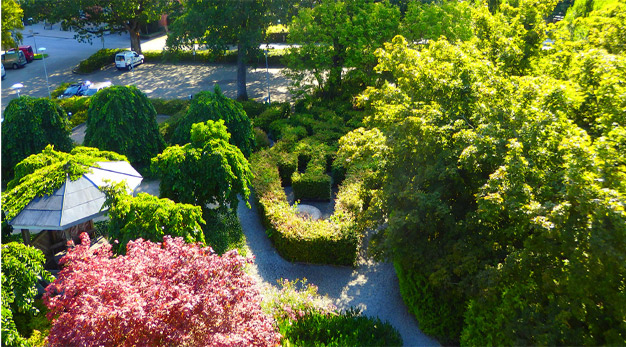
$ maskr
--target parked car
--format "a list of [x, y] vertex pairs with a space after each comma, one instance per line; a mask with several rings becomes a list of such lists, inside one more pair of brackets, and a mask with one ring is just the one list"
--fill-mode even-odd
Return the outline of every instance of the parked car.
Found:
[[103, 82], [91, 83], [85, 91], [80, 94], [80, 96], [92, 96], [101, 90], [109, 87], [113, 85], [111, 81], [105, 81], [107, 82]]
[[2, 64], [0, 64], [1, 68], [1, 78], [3, 81], [6, 75], [6, 72], [4, 68], [4, 65]]
[[1, 56], [2, 64], [7, 66], [6, 68], [18, 69], [26, 65], [27, 61], [24, 54], [21, 50], [16, 50], [14, 51], [8, 51]]
[[117, 53], [115, 57], [115, 62], [117, 70], [125, 69], [129, 70], [133, 67], [143, 63], [144, 61], [144, 56], [133, 51], [122, 51], [124, 52]]
[[[19, 50], [23, 52], [28, 63], [32, 62], [34, 59], [34, 52], [31, 45], [23, 45], [18, 47]], [[13, 52], [17, 50], [18, 49], [13, 48], [14, 49], [10, 49], [9, 52]]]
[[60, 95], [58, 97], [59, 99], [68, 98], [74, 96], [79, 96], [83, 94], [89, 87], [92, 83], [89, 81], [84, 81], [86, 82], [72, 84]]

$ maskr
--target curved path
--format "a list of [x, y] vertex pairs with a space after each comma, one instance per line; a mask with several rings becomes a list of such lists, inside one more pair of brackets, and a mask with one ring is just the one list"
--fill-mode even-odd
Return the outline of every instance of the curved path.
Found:
[[366, 257], [364, 253], [360, 254], [357, 268], [326, 265], [315, 265], [299, 263], [292, 263], [285, 260], [277, 253], [266, 234], [264, 228], [261, 224], [255, 204], [252, 197], [249, 202], [252, 208], [248, 209], [245, 204], [240, 203], [238, 209], [238, 215], [247, 240], [247, 244], [255, 261], [251, 271], [260, 283], [267, 285], [276, 285], [278, 279], [284, 278], [291, 280], [299, 278], [306, 278], [308, 282], [318, 286], [320, 294], [327, 295], [339, 309], [345, 309], [353, 306], [361, 308], [364, 314], [370, 316], [378, 316], [381, 320], [390, 322], [401, 334], [405, 346], [429, 346], [438, 345], [438, 342], [421, 332], [414, 317], [409, 314], [400, 296], [398, 282], [393, 266], [389, 263], [378, 263]]

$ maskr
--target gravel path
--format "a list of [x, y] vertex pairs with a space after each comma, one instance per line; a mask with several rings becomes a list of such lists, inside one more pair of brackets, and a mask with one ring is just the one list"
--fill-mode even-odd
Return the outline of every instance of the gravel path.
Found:
[[283, 259], [277, 252], [266, 235], [265, 230], [261, 224], [254, 202], [251, 197], [250, 204], [253, 208], [249, 209], [243, 203], [239, 204], [238, 213], [251, 255], [256, 258], [251, 271], [260, 283], [276, 285], [278, 279], [284, 278], [291, 280], [299, 278], [306, 278], [308, 282], [318, 286], [320, 294], [327, 295], [339, 309], [345, 309], [353, 306], [361, 308], [364, 314], [370, 316], [377, 316], [384, 321], [388, 321], [401, 333], [405, 346], [429, 346], [438, 345], [437, 341], [427, 336], [420, 331], [416, 320], [408, 312], [400, 296], [397, 278], [392, 263], [378, 263], [366, 258], [363, 253], [359, 256], [358, 267], [354, 269], [349, 267], [295, 263], [291, 263]]

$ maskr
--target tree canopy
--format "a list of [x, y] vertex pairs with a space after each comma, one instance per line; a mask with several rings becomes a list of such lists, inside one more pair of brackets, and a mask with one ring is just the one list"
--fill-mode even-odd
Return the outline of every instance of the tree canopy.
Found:
[[178, 202], [191, 204], [205, 208], [209, 204], [218, 204], [220, 210], [226, 212], [230, 210], [235, 211], [238, 204], [238, 195], [241, 194], [245, 202], [249, 195], [252, 175], [250, 165], [239, 148], [228, 143], [230, 136], [222, 119], [216, 122], [210, 120], [205, 123], [194, 124], [191, 129], [191, 142], [183, 146], [176, 145], [166, 148], [163, 153], [152, 159], [151, 169], [160, 180], [160, 195]]
[[[374, 169], [363, 193], [369, 210], [362, 213], [381, 229], [372, 241], [375, 252], [395, 262], [403, 298], [420, 323], [420, 328], [445, 342], [472, 345], [569, 344], [620, 344], [626, 342], [626, 329], [623, 324], [626, 301], [623, 290], [626, 269], [621, 264], [626, 252], [626, 191], [625, 186], [626, 162], [617, 154], [626, 147], [626, 120], [623, 116], [623, 56], [609, 53], [602, 47], [620, 39], [613, 35], [609, 41], [579, 40], [561, 33], [553, 49], [539, 54], [533, 31], [545, 24], [537, 24], [545, 8], [531, 1], [503, 1], [495, 15], [481, 9], [474, 15], [476, 40], [452, 43], [442, 39], [417, 48], [399, 36], [377, 53], [379, 64], [376, 69], [391, 76], [387, 84], [369, 89], [358, 99], [375, 113], [365, 121], [366, 129], [357, 130], [342, 139], [339, 154], [354, 161], [357, 168]], [[519, 40], [510, 61], [491, 43], [504, 42], [484, 34], [485, 22], [495, 29], [525, 27], [514, 31]], [[371, 157], [379, 157], [378, 167], [371, 165]], [[384, 134], [384, 146], [380, 142], [379, 133]], [[528, 28], [520, 23], [530, 19]]]
[[117, 242], [114, 247], [115, 253], [125, 253], [128, 242], [139, 238], [149, 241], [162, 242], [165, 235], [181, 237], [188, 243], [196, 242], [205, 245], [205, 238], [200, 225], [206, 223], [202, 218], [202, 211], [200, 207], [187, 204], [176, 203], [168, 199], [163, 199], [144, 193], [140, 193], [136, 196], [132, 196], [127, 192], [125, 184], [119, 184], [115, 186], [104, 188], [107, 198], [105, 204], [108, 208], [109, 224], [109, 237]]
[[104, 31], [113, 33], [120, 32], [128, 32], [130, 36], [130, 48], [138, 53], [142, 53], [139, 34], [141, 27], [146, 24], [160, 19], [162, 15], [166, 14], [175, 1], [169, 0], [109, 0], [104, 7], [102, 2], [97, 0], [84, 0], [80, 1], [66, 0], [56, 1], [52, 7], [47, 0], [31, 0], [28, 7], [40, 9], [38, 12], [42, 13], [41, 9], [49, 9], [45, 18], [54, 23], [62, 20], [63, 28], [69, 28], [76, 32], [75, 37], [80, 40], [86, 40], [91, 41], [92, 37], [104, 35]]
[[93, 96], [88, 111], [87, 127], [83, 145], [116, 152], [127, 156], [131, 163], [143, 166], [149, 165], [150, 159], [160, 152], [165, 146], [165, 142], [159, 132], [156, 117], [156, 112], [153, 105], [144, 93], [134, 86], [112, 86], [101, 91]]
[[46, 98], [34, 98], [27, 96], [23, 96], [10, 101], [4, 113], [4, 120], [2, 126], [2, 169], [3, 181], [11, 180], [15, 165], [32, 154], [40, 153], [47, 145], [53, 145], [59, 150], [68, 152], [73, 148], [73, 142], [70, 137], [71, 133], [68, 117], [65, 111], [59, 106]]
[[15, 30], [18, 29], [23, 29], [23, 21], [22, 23], [23, 11], [16, 0], [2, 0], [1, 3], [2, 12], [1, 21], [1, 41], [2, 49], [4, 50], [15, 47], [22, 38], [21, 32]]
[[172, 143], [182, 145], [190, 142], [192, 125], [210, 120], [215, 121], [223, 120], [228, 132], [232, 135], [230, 138], [230, 143], [238, 147], [245, 156], [249, 157], [255, 145], [255, 140], [251, 122], [244, 110], [241, 104], [223, 95], [218, 85], [216, 86], [214, 92], [204, 91], [195, 95], [186, 114], [180, 121], [172, 137]]
[[184, 5], [185, 11], [170, 27], [167, 42], [167, 46], [175, 49], [186, 48], [193, 48], [195, 43], [216, 51], [224, 52], [232, 45], [237, 45], [237, 100], [248, 100], [246, 84], [246, 69], [251, 57], [255, 56], [259, 51], [259, 46], [270, 23], [272, 3], [278, 1], [264, 0], [241, 0], [233, 1], [211, 0], [185, 0]]
[[126, 255], [113, 257], [109, 244], [92, 250], [88, 234], [82, 233], [81, 244], [72, 249], [60, 260], [64, 265], [55, 282], [47, 287], [44, 299], [52, 325], [48, 341], [51, 346], [84, 345], [133, 346], [139, 345], [154, 346], [244, 345], [248, 346], [276, 346], [281, 336], [274, 328], [272, 318], [261, 311], [260, 296], [253, 279], [245, 271], [247, 261], [233, 250], [219, 257], [210, 248], [195, 244], [186, 244], [182, 238], [164, 237], [163, 242], [156, 243], [140, 240], [129, 242]]
[[[315, 82], [321, 91], [330, 96], [337, 96], [344, 80], [348, 78], [360, 87], [365, 83], [371, 84], [374, 77], [372, 70], [377, 62], [373, 52], [397, 33], [400, 17], [400, 10], [386, 2], [375, 2], [367, 0], [348, 0], [344, 1], [324, 0], [311, 9], [301, 9], [290, 25], [289, 41], [300, 46], [290, 48], [288, 62], [291, 77], [297, 89], [309, 89]], [[350, 71], [344, 76], [346, 67]]]
[[7, 185], [6, 191], [2, 195], [2, 211], [6, 214], [6, 218], [9, 220], [16, 216], [33, 198], [51, 194], [62, 186], [67, 178], [74, 180], [78, 179], [99, 161], [127, 161], [126, 157], [113, 152], [100, 151], [96, 148], [82, 147], [76, 147], [69, 153], [55, 151], [53, 146], [49, 145], [40, 153], [32, 155], [20, 162], [15, 168], [15, 177]]

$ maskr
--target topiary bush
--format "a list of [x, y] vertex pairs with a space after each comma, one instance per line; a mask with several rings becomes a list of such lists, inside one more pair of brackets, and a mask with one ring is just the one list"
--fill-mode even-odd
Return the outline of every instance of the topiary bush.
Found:
[[159, 132], [156, 117], [156, 112], [152, 104], [145, 94], [133, 86], [112, 86], [101, 91], [93, 96], [88, 112], [87, 127], [84, 140], [84, 145], [98, 148], [104, 150], [114, 151], [127, 156], [131, 163], [144, 167], [150, 165], [150, 159], [155, 156], [165, 148], [165, 143]]
[[288, 103], [281, 104], [277, 103], [266, 108], [262, 113], [252, 119], [255, 127], [258, 127], [266, 131], [270, 131], [269, 129], [270, 124], [275, 121], [281, 119], [285, 119], [289, 118], [290, 114], [290, 107]]
[[2, 134], [1, 143], [2, 178], [5, 182], [12, 178], [14, 170], [14, 166], [27, 157], [40, 152], [49, 144], [53, 145], [61, 151], [70, 151], [74, 145], [70, 137], [71, 133], [66, 113], [63, 109], [46, 98], [37, 99], [26, 96], [10, 100], [4, 113], [4, 119], [1, 129]]
[[315, 312], [311, 312], [296, 320], [280, 326], [280, 331], [283, 336], [283, 344], [288, 341], [287, 345], [306, 346], [402, 346], [402, 339], [398, 331], [389, 322], [383, 322], [378, 318], [374, 318], [363, 316], [358, 308], [352, 308], [340, 314], [327, 314]]
[[171, 143], [176, 144], [183, 145], [190, 142], [190, 131], [193, 124], [205, 122], [209, 120], [214, 121], [223, 120], [231, 136], [230, 143], [238, 147], [245, 156], [249, 157], [254, 147], [254, 135], [251, 122], [242, 107], [241, 104], [223, 95], [220, 88], [216, 84], [214, 92], [204, 91], [195, 95], [186, 114], [180, 121], [172, 136]]

